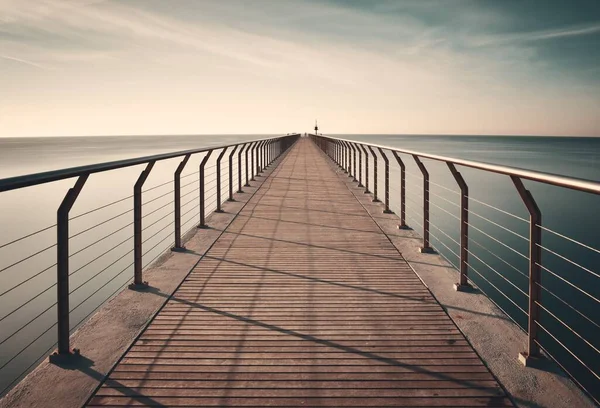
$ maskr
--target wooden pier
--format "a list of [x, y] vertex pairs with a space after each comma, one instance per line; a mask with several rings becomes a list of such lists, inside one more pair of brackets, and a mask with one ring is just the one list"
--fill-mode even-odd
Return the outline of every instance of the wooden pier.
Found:
[[255, 407], [278, 406], [292, 407], [461, 406], [513, 406], [510, 400], [468, 342], [344, 182], [345, 175], [308, 139], [303, 138], [295, 145], [193, 270], [131, 347], [88, 402], [88, 406], [234, 406]]

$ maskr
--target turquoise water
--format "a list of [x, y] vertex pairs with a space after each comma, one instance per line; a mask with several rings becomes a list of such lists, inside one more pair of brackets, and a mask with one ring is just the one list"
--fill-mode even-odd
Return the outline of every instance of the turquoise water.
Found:
[[[470, 188], [470, 220], [471, 277], [488, 296], [522, 327], [526, 327], [527, 296], [527, 260], [518, 254], [527, 255], [528, 242], [517, 235], [528, 237], [527, 222], [481, 204], [486, 203], [521, 218], [528, 219], [526, 210], [509, 178], [470, 169], [460, 169]], [[552, 354], [588, 389], [598, 389], [598, 378], [592, 373], [600, 373], [600, 328], [598, 270], [600, 254], [546, 231], [541, 245], [578, 263], [579, 267], [545, 250], [542, 264], [556, 274], [543, 273], [542, 285], [578, 310], [573, 310], [548, 293], [543, 293], [542, 302], [557, 318], [543, 312], [542, 323], [557, 339], [543, 333], [540, 340], [545, 349]], [[343, 137], [405, 149], [512, 166], [600, 181], [600, 138], [573, 138], [484, 136], [338, 135]], [[158, 136], [0, 139], [0, 178], [81, 165], [260, 138], [268, 135]], [[4, 389], [54, 344], [55, 296], [51, 287], [55, 280], [55, 269], [51, 268], [33, 278], [37, 273], [55, 262], [55, 250], [51, 248], [32, 259], [0, 272], [1, 288], [9, 288], [27, 279], [31, 280], [0, 298], [0, 319], [43, 290], [47, 290], [37, 299], [0, 322], [0, 367], [20, 352], [18, 356], [0, 370], [0, 389]], [[71, 315], [73, 328], [132, 277], [128, 252], [131, 247], [131, 213], [87, 232], [83, 231], [131, 208], [131, 199], [119, 203], [71, 221], [71, 235], [82, 233], [71, 241], [71, 254], [82, 250], [71, 259], [71, 270], [79, 270], [71, 277], [72, 305], [80, 305]], [[600, 198], [592, 195], [525, 181], [542, 210], [544, 226], [594, 248], [600, 248], [600, 219], [597, 214]], [[58, 205], [75, 180], [67, 180], [0, 194], [0, 245], [53, 224]], [[451, 215], [458, 216], [458, 189], [444, 163], [423, 160], [432, 176], [431, 195], [432, 244], [453, 264], [457, 266], [459, 223]], [[145, 213], [154, 212], [143, 225], [152, 225], [144, 234], [157, 235], [144, 246], [152, 248], [143, 259], [147, 264], [172, 243], [170, 179], [180, 159], [158, 162], [144, 186], [164, 185], [144, 194]], [[144, 165], [90, 176], [71, 214], [75, 216], [131, 195], [134, 182]], [[51, 228], [24, 241], [0, 249], [0, 269], [54, 243], [55, 229]], [[421, 183], [418, 170], [410, 156], [403, 156], [407, 167], [407, 223], [419, 233], [421, 218]], [[196, 174], [201, 155], [191, 159], [183, 173], [191, 181], [181, 193], [190, 195], [189, 208], [197, 207]], [[399, 214], [399, 170], [389, 151], [391, 166], [391, 206]], [[198, 220], [193, 210], [184, 219], [183, 231], [194, 227]], [[214, 208], [214, 181], [207, 181], [208, 209]], [[113, 247], [115, 242], [123, 242], [122, 246], [88, 265], [99, 254]], [[89, 249], [84, 247], [120, 228], [124, 229]], [[383, 162], [379, 159], [379, 193], [383, 195]], [[8, 335], [36, 316], [36, 320], [6, 341]], [[575, 352], [575, 357], [563, 350], [559, 341]], [[575, 335], [555, 318], [561, 320], [586, 340]], [[507, 231], [479, 217], [484, 217], [513, 231]], [[489, 238], [487, 234], [513, 249], [508, 248]], [[227, 181], [227, 167], [222, 165], [224, 177]], [[214, 179], [214, 168], [206, 173]], [[41, 334], [38, 340], [22, 349]], [[370, 161], [371, 183], [373, 166]]]

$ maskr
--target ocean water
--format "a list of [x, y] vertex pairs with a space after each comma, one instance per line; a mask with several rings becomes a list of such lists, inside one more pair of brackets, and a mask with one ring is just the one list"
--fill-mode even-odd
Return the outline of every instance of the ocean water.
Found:
[[[542, 212], [544, 231], [542, 240], [543, 252], [542, 303], [547, 310], [542, 313], [540, 343], [589, 391], [599, 390], [600, 350], [600, 287], [598, 283], [600, 267], [600, 237], [599, 196], [526, 181]], [[55, 345], [54, 249], [56, 208], [75, 180], [66, 180], [0, 194], [0, 390], [5, 389]], [[134, 183], [144, 165], [91, 175], [71, 212], [71, 320], [73, 329], [106, 300], [128, 283], [132, 275], [132, 229], [131, 196]], [[458, 167], [470, 188], [470, 276], [479, 287], [521, 327], [526, 327], [528, 254], [528, 214], [509, 177]], [[403, 149], [518, 167], [592, 180], [600, 181], [600, 138], [514, 137], [500, 136], [336, 135], [341, 137]], [[269, 135], [214, 135], [210, 136], [157, 136], [0, 139], [0, 178], [81, 165], [261, 138]], [[157, 163], [144, 187], [144, 241], [144, 264], [148, 264], [172, 244], [172, 174], [180, 159], [172, 159]], [[457, 186], [445, 164], [424, 159], [430, 174], [431, 225], [432, 245], [454, 265], [458, 265], [459, 217]], [[197, 167], [203, 155], [195, 155], [187, 165], [182, 178], [183, 232], [197, 225]], [[407, 223], [419, 233], [422, 220], [422, 180], [412, 157], [403, 155], [407, 170]], [[388, 150], [390, 162], [390, 198], [392, 210], [399, 214], [399, 167]], [[215, 208], [214, 155], [207, 165], [208, 210]], [[383, 159], [379, 157], [378, 188], [383, 197]], [[4, 244], [47, 227], [51, 228], [10, 245]], [[223, 159], [223, 180], [227, 180], [228, 168]], [[39, 251], [38, 255], [12, 266], [16, 262]], [[370, 183], [373, 183], [373, 162], [370, 158]], [[89, 212], [119, 200], [123, 200], [99, 210]], [[237, 180], [237, 163], [232, 172]], [[559, 233], [585, 246], [555, 234]], [[226, 199], [227, 187], [220, 194]], [[5, 295], [1, 293], [20, 284]]]

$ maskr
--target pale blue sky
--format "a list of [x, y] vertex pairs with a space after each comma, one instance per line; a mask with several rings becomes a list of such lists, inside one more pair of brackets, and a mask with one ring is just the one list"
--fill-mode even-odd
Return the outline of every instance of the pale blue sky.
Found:
[[0, 0], [0, 136], [139, 134], [283, 133], [309, 130], [316, 117], [325, 133], [379, 133], [600, 135], [600, 1], [464, 0], [399, 0], [395, 1], [189, 0]]

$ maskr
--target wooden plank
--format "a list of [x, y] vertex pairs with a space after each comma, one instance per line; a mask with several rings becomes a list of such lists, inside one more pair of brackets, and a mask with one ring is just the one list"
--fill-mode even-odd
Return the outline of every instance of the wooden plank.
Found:
[[448, 316], [336, 174], [334, 168], [309, 140], [301, 140], [261, 187], [142, 334], [90, 400], [89, 406], [238, 406], [255, 407], [278, 406], [292, 407], [385, 406], [512, 406], [511, 401]]

